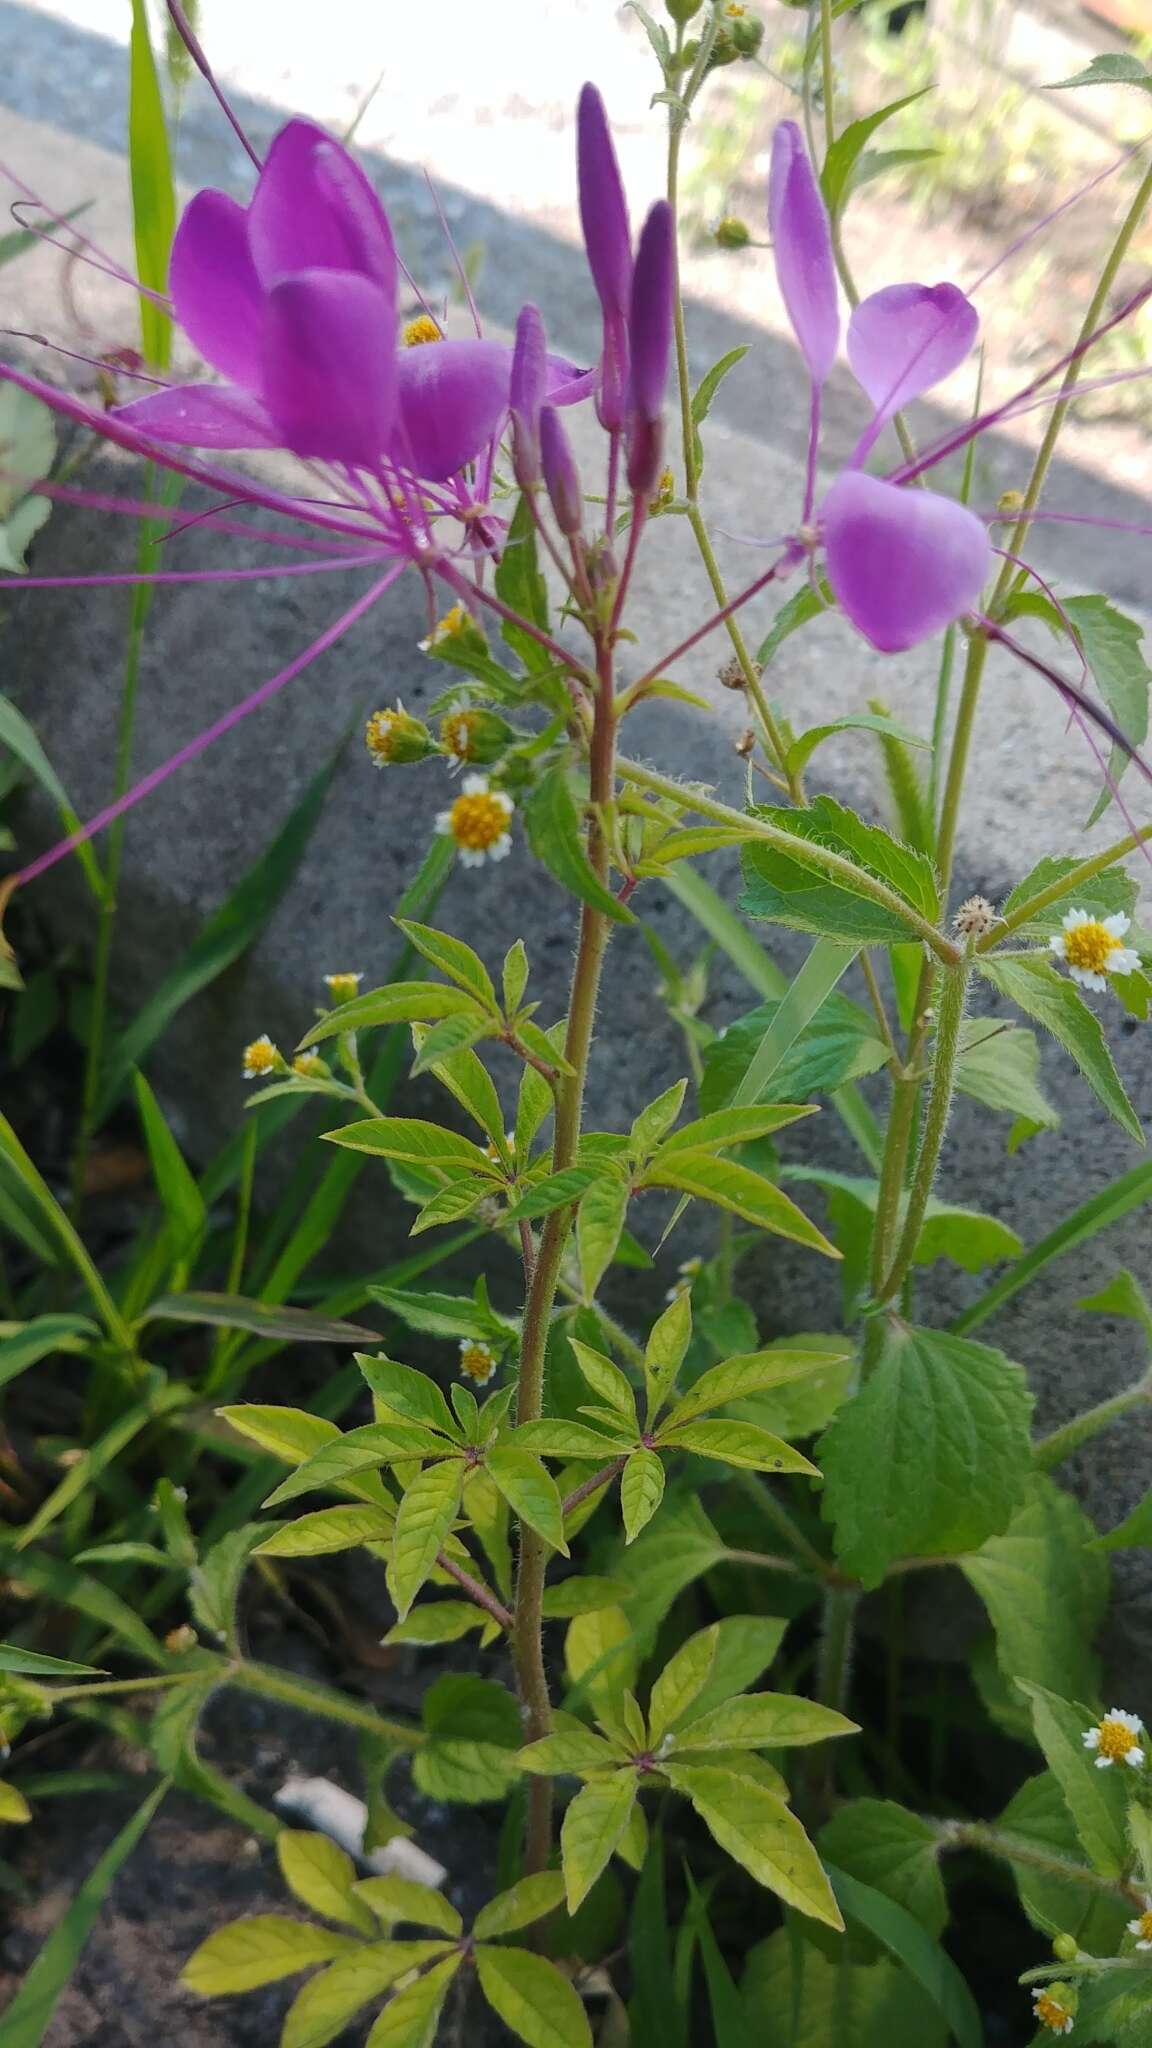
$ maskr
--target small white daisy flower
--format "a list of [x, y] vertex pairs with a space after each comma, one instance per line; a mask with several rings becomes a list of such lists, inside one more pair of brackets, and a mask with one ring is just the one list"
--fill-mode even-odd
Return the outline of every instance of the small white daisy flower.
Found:
[[363, 977], [362, 972], [348, 972], [326, 973], [323, 978], [333, 1003], [341, 1005], [352, 1000], [357, 996]]
[[1035, 1988], [1032, 1993], [1035, 2018], [1046, 2028], [1058, 2035], [1072, 2034], [1077, 2006], [1076, 1995], [1069, 1986], [1061, 1982], [1054, 1982], [1043, 1988]]
[[1136, 1937], [1137, 1950], [1152, 1951], [1152, 1896], [1143, 1895], [1143, 1910], [1138, 1917], [1126, 1923], [1128, 1932]]
[[285, 1064], [281, 1054], [268, 1034], [263, 1034], [244, 1049], [242, 1067], [244, 1078], [251, 1080], [260, 1079], [273, 1072], [281, 1070]]
[[500, 861], [508, 855], [512, 844], [508, 826], [514, 807], [512, 799], [503, 790], [491, 790], [487, 776], [473, 774], [464, 778], [460, 795], [450, 807], [438, 814], [435, 823], [436, 833], [454, 838], [462, 866], [470, 868], [481, 867], [486, 860]]
[[1071, 977], [1082, 986], [1099, 992], [1107, 989], [1109, 975], [1126, 975], [1140, 969], [1140, 956], [1134, 948], [1123, 945], [1122, 941], [1130, 926], [1130, 919], [1122, 912], [1100, 919], [1083, 909], [1073, 909], [1063, 918], [1063, 930], [1049, 939], [1050, 950], [1067, 964]]
[[497, 1360], [492, 1347], [480, 1340], [467, 1338], [461, 1340], [459, 1347], [460, 1355], [459, 1368], [462, 1374], [478, 1386], [486, 1385], [493, 1377], [497, 1368]]
[[1084, 1747], [1096, 1752], [1096, 1764], [1099, 1769], [1110, 1768], [1115, 1762], [1122, 1761], [1132, 1769], [1142, 1769], [1146, 1761], [1145, 1752], [1138, 1739], [1143, 1725], [1139, 1717], [1120, 1709], [1112, 1709], [1092, 1728], [1083, 1733]]

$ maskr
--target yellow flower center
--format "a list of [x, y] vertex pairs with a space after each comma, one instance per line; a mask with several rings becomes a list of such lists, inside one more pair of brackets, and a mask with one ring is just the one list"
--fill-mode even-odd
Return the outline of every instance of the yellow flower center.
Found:
[[1071, 966], [1099, 974], [1106, 971], [1109, 961], [1115, 952], [1122, 950], [1122, 941], [1109, 932], [1100, 921], [1091, 919], [1064, 932], [1065, 959]]
[[1039, 2022], [1054, 2031], [1060, 2032], [1073, 2016], [1060, 2000], [1046, 1992], [1040, 1992], [1035, 1999], [1035, 2015]]
[[1099, 1723], [1099, 1734], [1098, 1753], [1100, 1757], [1116, 1761], [1124, 1758], [1138, 1746], [1138, 1735], [1122, 1722], [1111, 1717], [1106, 1717]]
[[470, 617], [465, 607], [461, 604], [456, 604], [436, 623], [431, 636], [432, 643], [437, 644], [465, 633], [470, 625]]
[[729, 4], [724, 8], [727, 16], [734, 19], [743, 17], [747, 11], [747, 7], [738, 0], [729, 0]]
[[365, 743], [370, 754], [376, 762], [387, 762], [391, 760], [396, 727], [400, 722], [399, 714], [386, 708], [374, 712], [368, 719], [365, 732]]
[[464, 710], [446, 715], [441, 723], [441, 740], [447, 751], [464, 762], [472, 757], [472, 736], [478, 722], [475, 712]]
[[474, 1342], [463, 1347], [460, 1356], [460, 1371], [477, 1382], [484, 1382], [489, 1378], [493, 1370], [494, 1360], [491, 1350], [482, 1342]]
[[243, 1061], [245, 1073], [251, 1077], [272, 1071], [276, 1063], [276, 1048], [268, 1038], [262, 1038], [250, 1044], [245, 1050]]
[[413, 347], [442, 341], [444, 337], [441, 329], [436, 321], [428, 314], [421, 314], [404, 325], [402, 336], [404, 347]]
[[1152, 1907], [1144, 1911], [1139, 1917], [1139, 1929], [1137, 1937], [1138, 1940], [1152, 1943]]
[[486, 852], [506, 833], [508, 826], [508, 811], [495, 796], [487, 792], [458, 797], [450, 809], [451, 833], [457, 844], [471, 851]]
[[325, 1062], [318, 1055], [304, 1054], [295, 1057], [292, 1063], [293, 1073], [304, 1078], [324, 1077], [328, 1071]]

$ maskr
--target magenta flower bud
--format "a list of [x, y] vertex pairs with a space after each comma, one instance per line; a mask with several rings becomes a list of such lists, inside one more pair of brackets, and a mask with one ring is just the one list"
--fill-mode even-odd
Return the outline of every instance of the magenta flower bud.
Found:
[[540, 480], [540, 414], [548, 384], [548, 366], [545, 329], [541, 314], [533, 304], [527, 304], [521, 310], [517, 323], [510, 378], [510, 403], [513, 443], [513, 467], [516, 480], [522, 488], [529, 488]]
[[673, 215], [667, 200], [653, 204], [641, 231], [632, 283], [629, 333], [631, 365], [631, 413], [648, 422], [659, 420], [663, 410], [671, 355], [676, 268]]
[[581, 531], [583, 515], [583, 496], [580, 477], [567, 436], [554, 407], [546, 406], [541, 409], [539, 427], [542, 468], [546, 487], [558, 528], [566, 537], [576, 537]]
[[578, 182], [581, 222], [590, 270], [603, 312], [604, 334], [598, 409], [602, 425], [612, 433], [622, 428], [626, 414], [628, 373], [627, 326], [632, 277], [631, 234], [626, 200], [603, 101], [596, 88], [587, 83], [580, 93], [577, 117]]
[[815, 385], [823, 384], [836, 357], [840, 326], [836, 274], [827, 211], [798, 126], [786, 120], [777, 126], [773, 140], [768, 209], [777, 278], [788, 316]]
[[629, 334], [631, 365], [627, 475], [633, 494], [647, 498], [655, 491], [661, 473], [663, 453], [662, 416], [671, 355], [676, 277], [675, 227], [671, 208], [665, 200], [652, 206], [641, 232], [633, 275]]

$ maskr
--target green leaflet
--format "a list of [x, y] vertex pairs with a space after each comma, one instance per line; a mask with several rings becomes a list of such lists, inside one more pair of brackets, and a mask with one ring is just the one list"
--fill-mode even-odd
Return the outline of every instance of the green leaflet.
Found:
[[620, 1483], [620, 1496], [626, 1543], [630, 1544], [654, 1516], [663, 1497], [665, 1477], [662, 1459], [651, 1450], [641, 1449], [631, 1453], [625, 1464]]
[[547, 1958], [518, 1947], [480, 1946], [476, 1952], [476, 1967], [484, 1997], [518, 2039], [533, 2048], [592, 2048], [593, 2036], [583, 2004], [574, 1987]]
[[400, 1619], [405, 1617], [422, 1585], [434, 1569], [437, 1556], [453, 1524], [459, 1504], [464, 1469], [458, 1459], [446, 1459], [423, 1468], [407, 1487], [397, 1512], [393, 1542], [392, 1587]]
[[353, 1891], [358, 1870], [350, 1857], [328, 1835], [282, 1827], [277, 1838], [277, 1854], [282, 1876], [293, 1896], [312, 1912], [368, 1935], [375, 1933], [375, 1917]]
[[623, 1770], [588, 1784], [571, 1800], [561, 1828], [561, 1851], [568, 1912], [574, 1914], [611, 1857], [627, 1827], [637, 1795], [637, 1777], [633, 1770]]
[[922, 97], [930, 88], [924, 87], [886, 105], [870, 115], [849, 123], [835, 138], [827, 151], [820, 178], [824, 199], [830, 213], [835, 220], [843, 211], [851, 192], [860, 160], [872, 135], [890, 118]]
[[1032, 1470], [1029, 1424], [1033, 1405], [1022, 1372], [1001, 1353], [933, 1330], [898, 1328], [888, 1335], [879, 1362], [857, 1395], [840, 1407], [817, 1449], [825, 1479], [824, 1514], [836, 1526], [837, 1558], [869, 1587], [879, 1584], [890, 1564], [902, 1555], [954, 1555], [972, 1550], [1007, 1527]]
[[734, 1858], [756, 1881], [777, 1894], [788, 1905], [838, 1930], [843, 1924], [833, 1893], [811, 1841], [783, 1801], [749, 1776], [713, 1764], [667, 1764], [665, 1774], [674, 1788], [687, 1796], [721, 1848]]
[[531, 850], [565, 888], [618, 923], [634, 923], [633, 913], [620, 905], [596, 875], [584, 848], [580, 816], [563, 761], [544, 772], [523, 809], [523, 822]]
[[1061, 976], [1044, 958], [1014, 960], [992, 957], [980, 960], [980, 971], [1005, 997], [1046, 1028], [1070, 1054], [1099, 1100], [1130, 1137], [1143, 1148], [1146, 1142], [1143, 1127], [1129, 1101], [1111, 1057], [1097, 1016], [1082, 1000], [1071, 980]]

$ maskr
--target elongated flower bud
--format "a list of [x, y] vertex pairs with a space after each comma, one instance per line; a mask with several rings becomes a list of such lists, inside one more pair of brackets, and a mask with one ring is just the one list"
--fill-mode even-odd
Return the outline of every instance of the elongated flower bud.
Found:
[[656, 487], [660, 475], [663, 447], [662, 417], [671, 355], [676, 281], [674, 223], [669, 203], [659, 200], [650, 210], [641, 233], [633, 276], [629, 335], [631, 363], [628, 481], [634, 493], [648, 497]]
[[540, 414], [540, 444], [544, 479], [558, 528], [565, 536], [574, 537], [581, 531], [583, 513], [583, 497], [580, 477], [565, 430], [555, 409], [545, 405]]
[[626, 200], [603, 100], [595, 87], [586, 83], [579, 97], [577, 120], [578, 170], [580, 216], [590, 270], [603, 312], [604, 341], [597, 406], [602, 425], [609, 431], [618, 431], [625, 419], [628, 368], [627, 325], [632, 273], [631, 234]]
[[839, 311], [836, 276], [827, 211], [798, 126], [788, 120], [779, 124], [774, 134], [769, 189], [769, 218], [778, 282], [788, 315], [814, 384], [823, 384], [835, 358], [839, 340]]
[[510, 404], [512, 425], [514, 474], [521, 488], [527, 488], [540, 480], [540, 414], [547, 384], [547, 357], [546, 336], [542, 317], [535, 305], [526, 304], [521, 310], [517, 323], [510, 382]]

